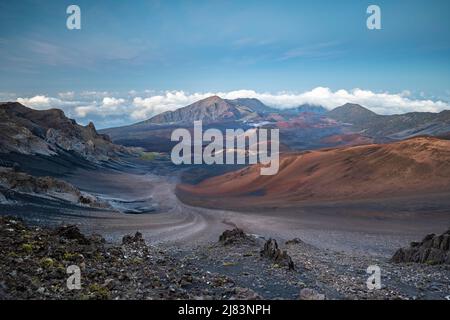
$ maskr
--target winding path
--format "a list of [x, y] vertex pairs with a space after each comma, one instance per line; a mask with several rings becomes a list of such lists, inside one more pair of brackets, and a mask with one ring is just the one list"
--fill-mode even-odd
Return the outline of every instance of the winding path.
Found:
[[[73, 182], [82, 189], [104, 197], [122, 199], [131, 205], [147, 201], [159, 208], [155, 213], [135, 214], [125, 214], [115, 211], [88, 211], [83, 226], [88, 231], [101, 233], [110, 241], [119, 241], [123, 235], [141, 231], [149, 243], [175, 245], [182, 247], [188, 247], [215, 242], [224, 230], [238, 227], [249, 233], [265, 237], [272, 237], [282, 241], [298, 237], [307, 242], [316, 246], [341, 251], [361, 252], [378, 255], [390, 255], [396, 248], [406, 245], [411, 241], [420, 239], [426, 234], [432, 232], [441, 233], [450, 223], [449, 213], [434, 214], [432, 220], [430, 215], [419, 215], [412, 208], [412, 213], [404, 214], [378, 212], [376, 207], [371, 214], [349, 214], [346, 208], [328, 208], [325, 212], [312, 210], [308, 208], [296, 208], [286, 211], [247, 213], [222, 210], [214, 210], [189, 206], [179, 201], [174, 192], [176, 179], [150, 174], [143, 175], [119, 172], [109, 172], [97, 173], [94, 181], [85, 178], [90, 173], [81, 171], [72, 177]], [[394, 211], [403, 204], [399, 203], [392, 207]]]

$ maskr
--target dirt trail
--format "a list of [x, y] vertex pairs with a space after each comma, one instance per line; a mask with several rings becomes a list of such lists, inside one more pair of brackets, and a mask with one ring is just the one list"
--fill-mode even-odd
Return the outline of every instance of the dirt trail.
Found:
[[92, 173], [80, 171], [71, 178], [72, 182], [83, 189], [106, 198], [115, 198], [125, 202], [129, 206], [139, 203], [146, 202], [156, 208], [155, 212], [139, 214], [126, 214], [118, 212], [92, 211], [83, 213], [86, 218], [84, 225], [85, 230], [102, 234], [111, 241], [118, 241], [123, 235], [138, 231], [142, 232], [147, 241], [156, 244], [176, 245], [180, 247], [190, 247], [215, 242], [224, 230], [239, 227], [247, 232], [267, 238], [272, 237], [282, 241], [298, 237], [311, 244], [320, 248], [340, 251], [389, 256], [399, 247], [407, 245], [411, 241], [420, 239], [426, 234], [432, 232], [440, 233], [450, 224], [449, 215], [444, 213], [435, 214], [431, 220], [430, 215], [404, 214], [391, 214], [389, 210], [398, 210], [395, 206], [383, 213], [385, 209], [373, 208], [364, 214], [351, 212], [348, 207], [331, 206], [318, 210], [316, 207], [254, 212], [253, 213], [202, 208], [190, 206], [183, 203], [175, 196], [176, 179], [152, 174], [138, 174], [119, 172], [106, 172], [96, 173], [95, 180], [87, 178]]

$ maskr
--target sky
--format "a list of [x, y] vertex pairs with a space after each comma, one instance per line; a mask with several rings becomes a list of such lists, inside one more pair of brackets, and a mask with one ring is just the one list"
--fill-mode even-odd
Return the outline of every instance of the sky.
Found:
[[[100, 128], [123, 125], [143, 120], [161, 112], [178, 108], [210, 95], [217, 94], [224, 98], [255, 97], [274, 107], [286, 108], [305, 103], [320, 104], [330, 109], [348, 102], [359, 103], [378, 113], [389, 114], [417, 111], [437, 112], [450, 108], [450, 0], [420, 0], [270, 1], [168, 0], [152, 1], [32, 0], [12, 1], [0, 0], [0, 101], [18, 101], [35, 109], [60, 108], [83, 125], [92, 120]], [[369, 30], [366, 25], [367, 7], [373, 3], [381, 8], [381, 30]], [[66, 28], [67, 8], [72, 3], [81, 8], [81, 30], [70, 30]]]

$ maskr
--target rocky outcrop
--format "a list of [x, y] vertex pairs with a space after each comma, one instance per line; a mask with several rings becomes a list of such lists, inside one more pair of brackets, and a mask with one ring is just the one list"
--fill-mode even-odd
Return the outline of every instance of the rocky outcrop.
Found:
[[420, 242], [412, 242], [408, 248], [402, 248], [396, 251], [392, 258], [392, 261], [397, 263], [406, 262], [433, 264], [450, 264], [450, 229], [441, 235], [429, 234]]
[[232, 230], [227, 230], [223, 232], [221, 236], [219, 238], [219, 242], [225, 245], [239, 244], [246, 243], [254, 243], [254, 239], [246, 234], [245, 235], [244, 231], [238, 228], [236, 228]]
[[[180, 256], [160, 247], [147, 246], [139, 233], [125, 237], [122, 245], [107, 242], [98, 236], [84, 236], [76, 226], [63, 226], [56, 229], [44, 228], [27, 225], [17, 218], [0, 216], [0, 300], [11, 299], [39, 299], [64, 300], [68, 299], [81, 300], [92, 299], [131, 300], [161, 300], [174, 299], [178, 300], [219, 299], [261, 299], [259, 295], [251, 289], [235, 285], [230, 279], [223, 275], [204, 271], [181, 260]], [[81, 285], [79, 289], [69, 289], [67, 285], [69, 276], [68, 267], [78, 266], [81, 272]]]
[[10, 192], [14, 192], [28, 194], [34, 196], [44, 197], [62, 200], [84, 206], [99, 208], [108, 208], [109, 204], [100, 200], [96, 197], [87, 193], [82, 192], [71, 184], [51, 177], [36, 177], [20, 172], [15, 171], [14, 168], [10, 168], [0, 167], [0, 189], [7, 190]]
[[279, 248], [277, 242], [273, 239], [269, 239], [265, 244], [263, 249], [260, 253], [262, 257], [264, 257], [268, 258], [272, 260], [277, 264], [279, 265], [288, 267], [289, 270], [294, 270], [295, 268], [294, 264], [291, 258], [287, 253], [287, 251], [284, 251]]
[[114, 145], [106, 135], [99, 134], [92, 123], [86, 126], [82, 126], [78, 124], [73, 120], [66, 117], [63, 111], [58, 109], [42, 110], [34, 110], [26, 107], [18, 103], [4, 103], [0, 105], [0, 130], [2, 134], [0, 137], [0, 153], [10, 153], [12, 152], [29, 155], [37, 155], [56, 156], [61, 150], [72, 152], [90, 161], [94, 162], [107, 161], [116, 157], [121, 154], [128, 154], [133, 151], [122, 146]]
[[124, 245], [145, 244], [145, 240], [144, 240], [142, 235], [140, 232], [136, 232], [134, 236], [130, 235], [125, 235], [122, 239], [122, 244]]
[[83, 235], [77, 226], [72, 225], [68, 225], [66, 226], [62, 226], [57, 228], [53, 233], [54, 235], [67, 240], [76, 240], [79, 244], [86, 245], [90, 244], [90, 240], [85, 236]]

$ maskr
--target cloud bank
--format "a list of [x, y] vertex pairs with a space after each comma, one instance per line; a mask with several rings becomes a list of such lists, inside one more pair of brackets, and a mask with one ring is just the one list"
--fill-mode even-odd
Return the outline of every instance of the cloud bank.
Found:
[[248, 98], [255, 98], [270, 106], [282, 109], [295, 107], [304, 104], [321, 105], [327, 108], [331, 109], [349, 102], [359, 104], [379, 114], [391, 114], [411, 112], [415, 111], [422, 112], [438, 112], [450, 108], [449, 102], [412, 97], [409, 91], [399, 93], [377, 92], [362, 89], [344, 90], [333, 91], [329, 88], [323, 87], [318, 87], [309, 91], [298, 93], [285, 92], [273, 93], [262, 93], [251, 90], [240, 90], [225, 92], [188, 93], [183, 91], [168, 91], [158, 94], [149, 91], [139, 92], [132, 90], [123, 95], [117, 93], [99, 92], [83, 92], [79, 93], [71, 92], [59, 93], [56, 98], [43, 95], [38, 95], [31, 97], [17, 97], [17, 101], [29, 107], [36, 109], [60, 108], [64, 110], [68, 116], [74, 118], [82, 124], [92, 120], [100, 127], [104, 127], [129, 124], [135, 122], [145, 120], [157, 114], [167, 111], [172, 111], [213, 95], [217, 95], [225, 99]]

